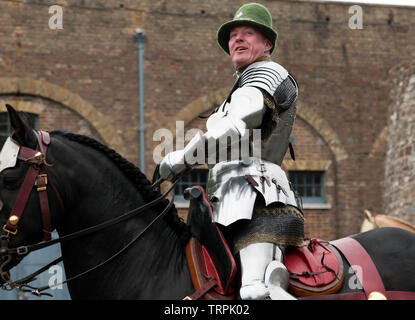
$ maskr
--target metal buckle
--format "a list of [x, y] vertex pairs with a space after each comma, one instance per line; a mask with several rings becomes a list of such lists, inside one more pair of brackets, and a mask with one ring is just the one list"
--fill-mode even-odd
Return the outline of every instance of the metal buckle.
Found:
[[[47, 174], [40, 174], [39, 173], [38, 178], [44, 178], [45, 186], [39, 187], [37, 189], [38, 192], [42, 191], [46, 191], [47, 189], [46, 185], [48, 184]], [[37, 180], [36, 179], [34, 185], [37, 186], [38, 186]]]
[[267, 170], [265, 163], [260, 160], [258, 160], [260, 161], [256, 163], [256, 168], [261, 174], [261, 176], [264, 176], [264, 174]]
[[44, 155], [40, 152], [37, 152], [34, 156], [35, 159], [41, 161], [42, 160]]
[[26, 255], [28, 253], [28, 249], [27, 246], [20, 246], [22, 247], [18, 247], [16, 250], [17, 254], [20, 255]]
[[14, 231], [7, 229], [7, 225], [6, 223], [3, 227], [3, 231], [4, 231], [8, 234], [5, 236], [9, 237], [10, 234], [15, 235], [16, 235], [17, 231], [18, 231], [17, 229]]

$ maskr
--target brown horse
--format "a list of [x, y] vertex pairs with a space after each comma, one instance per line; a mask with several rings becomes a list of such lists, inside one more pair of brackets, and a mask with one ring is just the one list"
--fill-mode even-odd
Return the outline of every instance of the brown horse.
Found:
[[395, 217], [384, 215], [372, 215], [369, 210], [364, 210], [364, 219], [360, 231], [363, 232], [371, 230], [375, 228], [388, 227], [394, 227], [399, 228], [413, 232], [415, 232], [415, 226], [401, 219]]

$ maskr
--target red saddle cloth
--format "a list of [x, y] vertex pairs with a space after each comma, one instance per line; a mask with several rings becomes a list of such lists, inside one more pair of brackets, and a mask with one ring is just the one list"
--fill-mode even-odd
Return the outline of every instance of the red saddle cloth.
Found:
[[336, 248], [328, 243], [316, 239], [312, 239], [307, 241], [303, 247], [288, 247], [286, 251], [285, 260], [285, 264], [290, 274], [289, 288], [288, 289], [291, 293], [297, 296], [304, 296], [330, 294], [337, 292], [340, 288], [343, 282], [344, 274], [342, 258]]
[[233, 257], [231, 258], [233, 262], [233, 268], [230, 279], [227, 283], [223, 282], [219, 274], [221, 273], [220, 264], [212, 253], [199, 243], [199, 242], [196, 238], [192, 238], [189, 242], [186, 248], [186, 254], [191, 277], [195, 290], [196, 290], [195, 295], [187, 298], [192, 299], [215, 300], [235, 300], [234, 292], [234, 288], [230, 285], [236, 273], [236, 265], [233, 260]]

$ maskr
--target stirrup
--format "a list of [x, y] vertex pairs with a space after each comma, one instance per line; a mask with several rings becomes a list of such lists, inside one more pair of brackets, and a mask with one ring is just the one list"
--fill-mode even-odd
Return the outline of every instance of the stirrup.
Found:
[[278, 286], [286, 290], [288, 287], [289, 278], [289, 274], [287, 269], [284, 264], [278, 261], [274, 260], [268, 264], [268, 265], [266, 269], [265, 276], [265, 285], [269, 287], [270, 286]]
[[272, 300], [296, 300], [296, 298], [287, 292], [288, 285], [289, 281], [289, 274], [287, 269], [284, 264], [278, 261], [274, 260], [267, 267], [265, 274], [265, 285], [267, 286], [270, 293], [269, 295]]
[[242, 300], [263, 300], [269, 297], [270, 293], [266, 286], [265, 286], [263, 281], [259, 281], [257, 282], [243, 286], [240, 289], [240, 296]]

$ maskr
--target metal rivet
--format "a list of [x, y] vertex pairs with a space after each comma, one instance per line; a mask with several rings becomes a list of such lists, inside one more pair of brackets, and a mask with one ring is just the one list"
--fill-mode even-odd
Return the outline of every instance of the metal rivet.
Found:
[[14, 226], [18, 224], [19, 220], [19, 217], [15, 215], [11, 215], [13, 216], [10, 216], [8, 222], [12, 225]]

